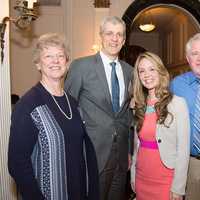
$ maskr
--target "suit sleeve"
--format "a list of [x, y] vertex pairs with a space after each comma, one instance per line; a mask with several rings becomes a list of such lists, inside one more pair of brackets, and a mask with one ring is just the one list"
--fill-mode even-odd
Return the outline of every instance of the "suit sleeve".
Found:
[[79, 99], [79, 95], [81, 90], [82, 84], [82, 75], [81, 64], [77, 61], [73, 61], [70, 66], [69, 69], [68, 73], [66, 77], [65, 83], [65, 87], [64, 85], [66, 91], [78, 101]]
[[133, 143], [134, 139], [134, 133], [135, 135], [134, 128], [134, 123], [133, 114], [131, 113], [133, 113], [132, 109], [130, 109], [129, 114], [130, 121], [129, 130], [129, 146], [128, 150], [130, 151], [128, 151], [131, 156], [133, 155], [133, 151], [134, 145]]

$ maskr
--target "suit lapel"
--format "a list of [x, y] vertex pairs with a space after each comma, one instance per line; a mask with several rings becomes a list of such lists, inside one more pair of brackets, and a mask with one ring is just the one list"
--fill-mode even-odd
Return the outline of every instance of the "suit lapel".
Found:
[[96, 56], [96, 64], [93, 66], [96, 66], [96, 72], [100, 81], [99, 87], [101, 87], [103, 92], [105, 93], [105, 96], [107, 100], [107, 104], [108, 102], [106, 109], [107, 109], [111, 112], [113, 113], [112, 106], [111, 97], [108, 85], [106, 76], [105, 71], [101, 57], [99, 53], [97, 53]]
[[129, 84], [128, 73], [129, 73], [126, 69], [126, 68], [121, 61], [119, 61], [122, 68], [124, 80], [125, 88], [124, 95], [124, 99], [120, 108], [120, 109], [119, 113], [123, 108], [123, 107], [126, 102], [128, 98], [129, 92], [128, 93]]

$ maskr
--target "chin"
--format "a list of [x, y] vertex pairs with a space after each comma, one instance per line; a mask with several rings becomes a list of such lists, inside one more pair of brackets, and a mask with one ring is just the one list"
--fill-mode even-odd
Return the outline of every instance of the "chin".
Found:
[[156, 88], [153, 86], [145, 86], [147, 90], [152, 90]]
[[113, 57], [117, 57], [119, 52], [117, 51], [118, 52], [113, 52], [109, 54]]

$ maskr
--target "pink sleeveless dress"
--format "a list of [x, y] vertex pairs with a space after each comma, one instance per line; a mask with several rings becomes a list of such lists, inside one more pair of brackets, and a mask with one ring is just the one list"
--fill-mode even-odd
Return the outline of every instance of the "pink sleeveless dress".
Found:
[[174, 170], [168, 168], [162, 163], [159, 152], [155, 136], [156, 132], [156, 124], [157, 116], [155, 112], [154, 105], [155, 102], [148, 102], [147, 109], [141, 131], [139, 133], [140, 142], [140, 146], [138, 152], [136, 166], [136, 181], [135, 185], [136, 189], [136, 200], [169, 200], [170, 190], [172, 182]]

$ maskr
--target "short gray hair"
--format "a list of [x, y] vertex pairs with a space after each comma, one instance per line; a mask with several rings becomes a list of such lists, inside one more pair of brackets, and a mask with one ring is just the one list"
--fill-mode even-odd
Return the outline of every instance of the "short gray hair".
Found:
[[35, 48], [33, 55], [33, 61], [35, 64], [39, 63], [41, 52], [46, 48], [51, 47], [53, 46], [62, 48], [64, 51], [66, 58], [69, 59], [69, 46], [65, 39], [64, 35], [57, 33], [47, 33], [42, 35], [38, 38], [38, 39], [36, 43]]
[[185, 50], [187, 56], [188, 54], [191, 50], [192, 43], [195, 41], [200, 41], [200, 33], [197, 33], [191, 37], [186, 44], [186, 47]]
[[126, 25], [124, 21], [120, 18], [116, 16], [109, 16], [105, 17], [101, 22], [100, 27], [100, 34], [101, 36], [103, 32], [104, 34], [105, 29], [105, 25], [108, 23], [110, 23], [114, 25], [119, 24], [121, 24], [123, 27], [123, 34], [125, 39], [126, 35]]

